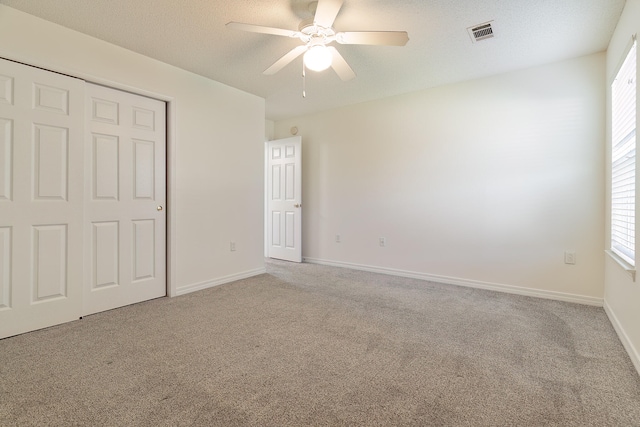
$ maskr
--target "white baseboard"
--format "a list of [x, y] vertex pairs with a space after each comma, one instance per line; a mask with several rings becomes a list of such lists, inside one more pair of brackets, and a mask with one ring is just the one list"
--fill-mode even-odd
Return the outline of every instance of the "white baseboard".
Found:
[[182, 295], [193, 292], [205, 289], [235, 281], [266, 273], [266, 269], [263, 267], [256, 269], [247, 271], [231, 275], [226, 276], [216, 279], [188, 285], [180, 287], [176, 289], [176, 296]]
[[542, 298], [556, 300], [601, 307], [603, 306], [603, 299], [599, 298], [573, 294], [529, 288], [503, 284], [499, 284], [444, 276], [434, 275], [423, 273], [387, 268], [364, 265], [334, 261], [304, 257], [305, 262], [316, 264], [348, 268], [382, 274], [418, 279], [441, 283], [483, 289], [515, 294]]
[[604, 301], [604, 309], [619, 338], [628, 354], [639, 375], [640, 373], [640, 352], [636, 349], [626, 333], [623, 327], [619, 321], [613, 310], [609, 305], [605, 299]]

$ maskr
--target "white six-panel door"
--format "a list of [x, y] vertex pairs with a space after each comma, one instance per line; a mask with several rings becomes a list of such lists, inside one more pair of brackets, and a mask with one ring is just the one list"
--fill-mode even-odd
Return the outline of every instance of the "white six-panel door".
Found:
[[83, 157], [84, 81], [48, 72], [39, 69], [0, 59], [0, 338], [77, 319], [81, 316], [82, 297], [83, 217]]
[[78, 319], [85, 315], [166, 295], [166, 265], [165, 106], [163, 102], [87, 83], [81, 80], [6, 60], [0, 58], [0, 338], [6, 337]]
[[301, 226], [301, 209], [302, 205], [301, 178], [301, 136], [267, 142], [267, 197], [268, 257], [297, 262], [302, 262], [301, 249], [302, 245]]
[[87, 120], [87, 142], [85, 161], [87, 170], [86, 195], [86, 213], [85, 292], [83, 314], [90, 314], [166, 295], [165, 251], [166, 221], [165, 198], [165, 102], [91, 84], [87, 84], [86, 116]]

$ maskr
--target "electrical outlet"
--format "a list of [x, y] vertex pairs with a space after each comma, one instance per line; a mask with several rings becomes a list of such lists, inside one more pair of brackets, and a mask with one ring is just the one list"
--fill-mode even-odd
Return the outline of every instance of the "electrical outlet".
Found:
[[234, 242], [230, 242], [230, 251], [236, 251], [236, 243]]
[[337, 243], [341, 243], [341, 238], [340, 234], [336, 234], [335, 238], [335, 242]]
[[379, 244], [381, 247], [385, 247], [386, 245], [386, 239], [384, 237], [380, 237], [379, 240]]
[[564, 260], [565, 264], [569, 264], [571, 265], [576, 264], [576, 255], [575, 251], [565, 251], [564, 256], [565, 259]]

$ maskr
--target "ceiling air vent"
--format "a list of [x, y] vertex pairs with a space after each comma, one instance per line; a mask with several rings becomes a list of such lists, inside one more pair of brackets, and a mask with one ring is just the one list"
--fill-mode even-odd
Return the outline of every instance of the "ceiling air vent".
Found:
[[467, 28], [468, 31], [473, 43], [494, 37], [494, 21], [490, 21], [488, 22], [471, 27]]

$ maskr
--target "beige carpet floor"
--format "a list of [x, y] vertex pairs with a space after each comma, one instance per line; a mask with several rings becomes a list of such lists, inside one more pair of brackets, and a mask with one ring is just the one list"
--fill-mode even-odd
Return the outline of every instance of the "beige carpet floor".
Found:
[[78, 321], [0, 341], [0, 426], [409, 426], [640, 426], [640, 378], [601, 308], [492, 292], [317, 265], [269, 262], [267, 274], [172, 299], [164, 298], [90, 316]]

